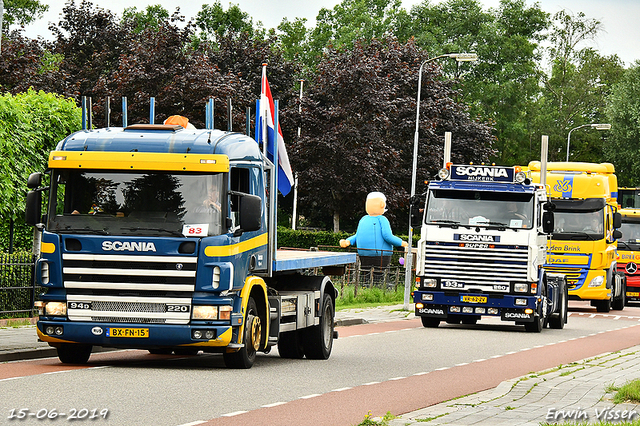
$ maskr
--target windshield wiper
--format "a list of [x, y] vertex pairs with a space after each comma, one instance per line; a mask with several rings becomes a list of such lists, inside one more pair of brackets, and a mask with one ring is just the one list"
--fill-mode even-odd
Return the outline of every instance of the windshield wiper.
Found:
[[164, 232], [175, 236], [182, 237], [184, 236], [181, 232], [173, 230], [163, 228], [145, 227], [133, 227], [129, 228], [122, 228], [133, 232], [136, 231], [145, 231], [143, 230], [150, 231]]
[[593, 235], [586, 232], [578, 231], [568, 232], [564, 231], [566, 232], [554, 232], [554, 234], [567, 235], [574, 236], [585, 237], [590, 240], [594, 241], [598, 240]]
[[94, 229], [87, 226], [83, 228], [72, 228], [68, 226], [63, 229], [58, 230], [62, 233], [76, 233], [91, 234], [106, 235], [110, 235], [110, 233], [105, 229]]
[[433, 223], [450, 224], [457, 224], [461, 223], [459, 221], [447, 220], [441, 219], [437, 219], [439, 220], [432, 220], [428, 223]]

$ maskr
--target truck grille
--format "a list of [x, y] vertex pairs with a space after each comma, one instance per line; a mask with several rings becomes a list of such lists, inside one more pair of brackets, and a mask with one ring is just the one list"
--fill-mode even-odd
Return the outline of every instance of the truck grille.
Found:
[[[454, 243], [443, 243], [427, 242], [425, 247], [425, 277], [441, 278], [441, 281], [455, 281], [464, 285], [464, 289], [478, 289], [482, 291], [495, 291], [507, 293], [511, 282], [517, 282], [522, 283], [527, 282], [528, 260], [528, 246], [501, 246], [493, 243], [491, 248], [470, 248]], [[498, 290], [494, 285], [503, 286]]]
[[[195, 290], [197, 258], [193, 256], [146, 256], [124, 255], [97, 255], [74, 253], [63, 253], [63, 277], [64, 285], [69, 291], [67, 297], [69, 319], [73, 321], [102, 321], [117, 322], [186, 324], [190, 321], [191, 303], [190, 293]], [[175, 307], [169, 311], [168, 306]]]
[[576, 268], [567, 268], [557, 267], [545, 265], [545, 269], [551, 272], [562, 274], [566, 275], [566, 280], [568, 284], [568, 289], [573, 290], [577, 285], [585, 280], [588, 270], [584, 269]]

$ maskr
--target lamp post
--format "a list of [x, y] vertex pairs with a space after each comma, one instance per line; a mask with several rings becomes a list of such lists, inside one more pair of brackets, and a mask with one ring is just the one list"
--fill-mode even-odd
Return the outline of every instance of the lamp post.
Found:
[[567, 147], [566, 160], [568, 163], [569, 159], [569, 155], [570, 143], [571, 132], [575, 130], [588, 127], [593, 128], [597, 130], [608, 130], [611, 128], [611, 124], [599, 123], [595, 124], [587, 124], [576, 127], [570, 130], [568, 136], [567, 143]]
[[417, 98], [416, 115], [416, 124], [414, 138], [412, 175], [409, 222], [409, 234], [406, 260], [405, 265], [405, 281], [404, 304], [404, 309], [408, 310], [410, 303], [409, 297], [410, 297], [412, 262], [413, 264], [412, 253], [412, 245], [413, 231], [411, 221], [411, 215], [412, 203], [415, 196], [417, 167], [418, 148], [419, 126], [420, 103], [421, 97], [421, 82], [424, 65], [432, 61], [442, 58], [452, 58], [459, 62], [463, 62], [476, 61], [478, 56], [474, 53], [450, 53], [437, 56], [426, 60], [421, 63], [419, 70]]

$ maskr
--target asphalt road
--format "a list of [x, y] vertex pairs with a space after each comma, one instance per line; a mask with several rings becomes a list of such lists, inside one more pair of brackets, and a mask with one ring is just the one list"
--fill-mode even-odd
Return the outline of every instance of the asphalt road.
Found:
[[[526, 333], [522, 327], [485, 319], [475, 326], [457, 326], [443, 325], [436, 329], [424, 329], [416, 319], [341, 328], [330, 359], [326, 361], [280, 359], [275, 348], [270, 354], [260, 356], [251, 370], [230, 370], [225, 368], [220, 355], [201, 355], [183, 358], [151, 355], [144, 351], [123, 351], [93, 354], [87, 366], [63, 366], [56, 358], [0, 364], [0, 423], [21, 425], [66, 424], [71, 414], [85, 414], [84, 418], [73, 422], [112, 425], [151, 425], [170, 426], [204, 424], [349, 425], [360, 423], [369, 410], [378, 415], [388, 411], [398, 414], [497, 385], [500, 381], [613, 350], [640, 344], [640, 308], [634, 307], [602, 316], [586, 306], [573, 304], [574, 308], [564, 330], [545, 330], [539, 334]], [[28, 410], [26, 420], [9, 419], [12, 413], [16, 416], [21, 408]], [[59, 414], [56, 420], [36, 418], [53, 412]]]

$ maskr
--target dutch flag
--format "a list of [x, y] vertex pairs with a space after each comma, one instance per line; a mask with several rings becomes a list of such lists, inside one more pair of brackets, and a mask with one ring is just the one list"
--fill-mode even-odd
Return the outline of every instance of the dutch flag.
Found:
[[[262, 74], [261, 95], [259, 103], [259, 110], [258, 119], [256, 125], [256, 141], [265, 143], [264, 136], [265, 132], [267, 136], [267, 148], [268, 158], [273, 162], [273, 150], [275, 137], [274, 126], [274, 102], [271, 94], [266, 75], [266, 64], [263, 64]], [[294, 183], [294, 180], [279, 122], [278, 123], [277, 141], [278, 143], [278, 188], [284, 197], [289, 193]], [[262, 129], [266, 126], [266, 132]]]

